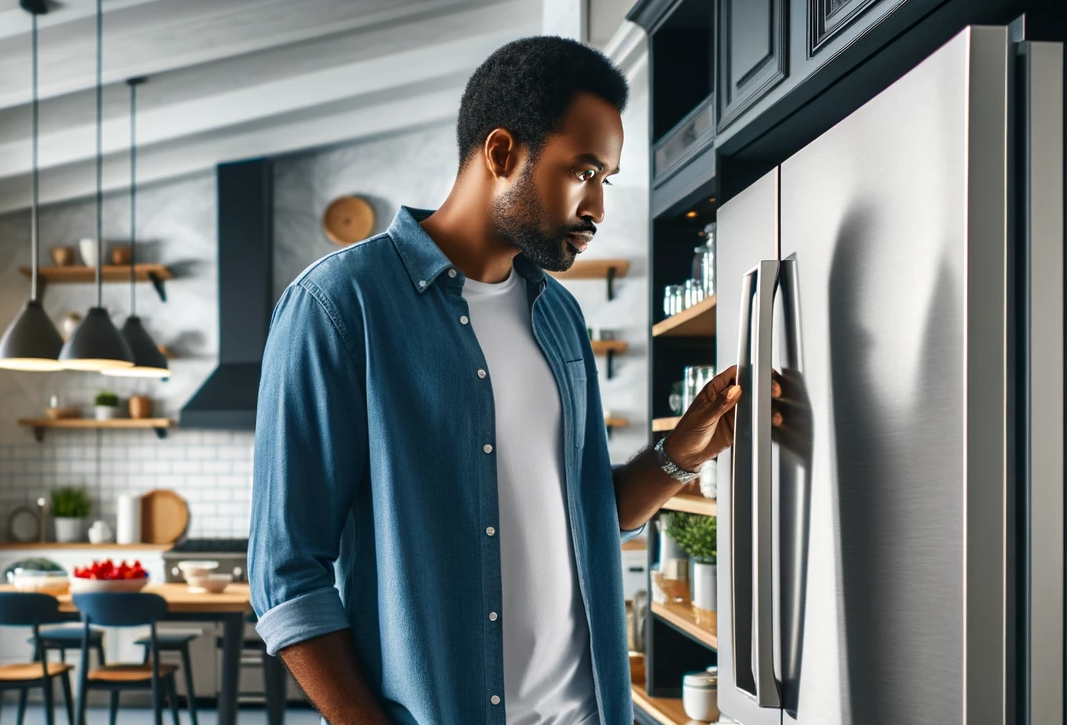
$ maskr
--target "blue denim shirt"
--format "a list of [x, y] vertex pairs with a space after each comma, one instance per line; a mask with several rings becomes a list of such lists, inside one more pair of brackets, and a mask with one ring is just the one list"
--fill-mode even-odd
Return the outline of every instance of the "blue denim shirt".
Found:
[[[461, 292], [465, 278], [417, 223], [432, 212], [401, 208], [387, 232], [318, 260], [288, 287], [275, 308], [264, 356], [257, 415], [249, 563], [252, 602], [269, 652], [327, 633], [350, 628], [359, 661], [374, 692], [396, 725], [505, 725], [505, 712], [500, 539], [496, 457], [482, 446], [495, 443], [493, 374], [482, 380], [475, 372], [488, 366], [471, 325], [462, 322], [470, 312]], [[520, 254], [513, 263], [526, 282], [534, 334], [556, 379], [562, 404], [566, 486], [577, 572], [588, 618], [594, 682], [602, 725], [633, 724], [620, 543], [644, 530], [620, 531], [595, 361], [579, 304], [558, 282]]]

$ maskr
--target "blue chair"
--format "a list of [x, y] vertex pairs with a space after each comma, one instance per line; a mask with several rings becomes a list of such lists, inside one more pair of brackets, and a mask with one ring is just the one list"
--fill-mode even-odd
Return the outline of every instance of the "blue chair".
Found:
[[[170, 651], [180, 653], [183, 673], [185, 679], [188, 707], [192, 725], [198, 725], [197, 711], [195, 705], [195, 694], [192, 670], [191, 666], [190, 643], [202, 634], [201, 630], [199, 633], [189, 632], [163, 632], [157, 633], [157, 643], [159, 651], [164, 652]], [[139, 638], [135, 643], [144, 647], [144, 657], [143, 662], [147, 665], [151, 648], [151, 641], [149, 637]]]
[[[41, 630], [40, 639], [44, 652], [57, 651], [61, 662], [66, 662], [65, 651], [75, 649], [80, 650], [82, 644], [83, 632], [81, 626], [68, 626], [45, 630]], [[105, 656], [103, 648], [103, 637], [101, 631], [90, 631], [90, 648], [97, 651], [100, 665], [106, 664]], [[35, 657], [34, 661], [38, 661], [35, 648]], [[28, 642], [33, 644], [32, 637]]]
[[40, 687], [43, 691], [45, 703], [44, 711], [47, 725], [54, 725], [55, 720], [52, 679], [60, 678], [66, 702], [69, 724], [74, 725], [74, 720], [69, 673], [72, 667], [63, 663], [48, 663], [39, 637], [39, 625], [62, 621], [58, 609], [58, 601], [52, 596], [38, 593], [0, 592], [0, 626], [32, 627], [36, 661], [28, 664], [12, 664], [0, 666], [0, 692], [7, 690], [19, 690], [19, 698], [17, 719], [18, 725], [23, 725], [29, 689]]
[[[73, 602], [81, 614], [83, 625], [83, 639], [77, 696], [78, 725], [85, 725], [87, 690], [106, 690], [110, 692], [110, 724], [115, 725], [119, 702], [119, 693], [123, 690], [151, 689], [155, 725], [162, 725], [163, 688], [166, 688], [174, 725], [180, 725], [177, 703], [175, 677], [178, 666], [160, 663], [156, 627], [156, 622], [167, 615], [167, 603], [161, 596], [147, 593], [91, 593], [72, 595]], [[106, 665], [90, 671], [88, 667], [88, 656], [91, 627], [149, 627], [151, 664]]]

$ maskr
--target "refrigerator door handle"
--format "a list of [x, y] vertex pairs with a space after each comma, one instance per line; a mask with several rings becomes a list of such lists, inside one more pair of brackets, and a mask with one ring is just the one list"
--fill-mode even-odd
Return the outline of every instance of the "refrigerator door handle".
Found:
[[753, 317], [756, 326], [753, 337], [751, 398], [752, 402], [752, 444], [753, 522], [753, 608], [753, 675], [755, 680], [757, 705], [776, 709], [782, 705], [774, 672], [773, 574], [771, 416], [771, 355], [774, 294], [780, 265], [776, 260], [760, 261], [757, 267]]

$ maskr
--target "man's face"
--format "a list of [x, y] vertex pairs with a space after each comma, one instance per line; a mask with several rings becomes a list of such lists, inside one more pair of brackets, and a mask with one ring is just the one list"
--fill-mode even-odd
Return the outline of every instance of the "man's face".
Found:
[[527, 156], [513, 184], [494, 199], [493, 220], [495, 232], [521, 251], [533, 262], [548, 271], [566, 271], [590, 242], [604, 216], [604, 188], [608, 177], [617, 172], [623, 141], [622, 117], [614, 106], [592, 94], [578, 94], [571, 104], [560, 133], [548, 138], [538, 157], [531, 162]]

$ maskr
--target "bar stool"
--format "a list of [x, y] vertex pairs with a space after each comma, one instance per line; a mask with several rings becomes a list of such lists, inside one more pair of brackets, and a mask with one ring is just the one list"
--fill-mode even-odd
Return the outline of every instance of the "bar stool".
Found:
[[74, 716], [69, 675], [72, 666], [62, 663], [47, 663], [40, 636], [39, 625], [61, 621], [58, 609], [58, 601], [52, 596], [38, 593], [2, 592], [0, 596], [0, 626], [17, 627], [32, 627], [36, 661], [28, 664], [11, 664], [0, 666], [0, 692], [7, 690], [19, 690], [17, 724], [23, 725], [29, 689], [40, 687], [44, 695], [44, 711], [47, 725], [55, 725], [54, 699], [52, 686], [54, 678], [59, 678], [62, 686], [70, 725], [74, 725]]
[[[197, 711], [195, 705], [195, 696], [189, 644], [202, 634], [202, 630], [194, 632], [189, 631], [157, 632], [156, 640], [159, 652], [180, 652], [182, 666], [186, 687], [188, 707], [192, 725], [198, 725]], [[144, 657], [143, 664], [148, 664], [149, 655], [151, 648], [151, 640], [149, 636], [138, 639], [135, 643], [144, 647]]]
[[[156, 622], [167, 615], [167, 603], [161, 596], [148, 593], [89, 593], [73, 595], [73, 602], [81, 614], [84, 634], [77, 695], [78, 725], [86, 725], [86, 696], [88, 690], [106, 690], [110, 692], [110, 724], [115, 725], [121, 690], [151, 689], [155, 725], [162, 725], [163, 688], [166, 688], [174, 725], [180, 725], [176, 693], [175, 674], [178, 666], [160, 663], [156, 627]], [[88, 666], [89, 635], [91, 626], [106, 627], [133, 627], [148, 626], [151, 655], [150, 665], [106, 665], [90, 671]]]

